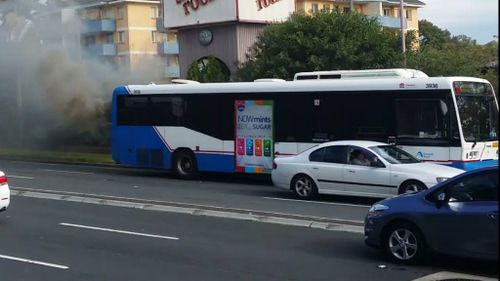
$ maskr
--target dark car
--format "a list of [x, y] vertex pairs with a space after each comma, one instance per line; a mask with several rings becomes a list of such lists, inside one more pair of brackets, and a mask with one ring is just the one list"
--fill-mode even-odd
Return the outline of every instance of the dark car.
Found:
[[430, 252], [458, 256], [491, 260], [498, 260], [498, 166], [466, 172], [441, 183], [427, 190], [411, 194], [405, 194], [378, 202], [371, 207], [365, 219], [365, 243], [370, 246], [381, 248], [395, 261], [402, 263], [414, 263], [421, 259]]

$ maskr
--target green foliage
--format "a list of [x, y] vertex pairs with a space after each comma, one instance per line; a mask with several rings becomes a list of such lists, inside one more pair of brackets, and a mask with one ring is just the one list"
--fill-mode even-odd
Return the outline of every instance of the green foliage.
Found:
[[483, 78], [489, 80], [493, 85], [498, 94], [498, 66], [494, 67], [487, 67], [487, 65], [493, 61], [498, 60], [498, 42], [494, 41], [484, 45], [478, 45], [476, 41], [464, 35], [452, 37], [447, 30], [442, 30], [435, 26], [431, 23], [424, 20], [419, 22], [419, 30], [421, 35], [420, 48], [408, 53], [408, 60], [407, 67], [421, 70], [431, 76], [469, 76]]
[[400, 67], [403, 59], [400, 49], [400, 40], [396, 31], [382, 28], [375, 18], [362, 15], [354, 12], [345, 14], [323, 11], [310, 16], [303, 13], [294, 13], [287, 22], [274, 24], [266, 27], [251, 50], [246, 62], [240, 65], [238, 73], [238, 79], [244, 81], [251, 81], [258, 78], [273, 78], [292, 79], [295, 73], [303, 71], [350, 69], [385, 68]]
[[188, 70], [188, 79], [196, 81], [205, 83], [224, 82], [229, 82], [229, 75], [228, 71], [224, 65], [218, 60], [212, 56], [208, 56], [207, 58], [201, 61], [193, 61], [193, 62]]
[[430, 22], [425, 20], [420, 20], [419, 23], [420, 43], [421, 47], [430, 46], [438, 49], [442, 47], [444, 43], [451, 41], [451, 33], [447, 30], [443, 30], [436, 26]]

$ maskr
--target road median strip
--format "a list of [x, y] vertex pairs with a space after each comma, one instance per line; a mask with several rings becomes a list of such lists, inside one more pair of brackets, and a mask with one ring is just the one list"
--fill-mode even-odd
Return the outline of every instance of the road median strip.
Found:
[[63, 191], [40, 189], [21, 187], [11, 187], [11, 193], [15, 196], [57, 200], [111, 206], [133, 208], [145, 210], [168, 212], [204, 216], [235, 219], [259, 222], [312, 228], [317, 229], [358, 233], [363, 233], [363, 221], [348, 220], [332, 218], [310, 216], [245, 209], [229, 208], [214, 206], [164, 201], [112, 196], [107, 195], [91, 194]]

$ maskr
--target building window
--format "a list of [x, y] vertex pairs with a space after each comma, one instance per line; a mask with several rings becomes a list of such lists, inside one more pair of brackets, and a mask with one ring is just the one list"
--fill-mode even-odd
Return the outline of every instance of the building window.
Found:
[[120, 43], [124, 43], [125, 41], [125, 31], [119, 31], [118, 34], [118, 42]]
[[159, 17], [158, 11], [158, 7], [154, 6], [155, 7], [151, 7], [150, 10], [150, 16], [153, 20], [154, 19]]
[[152, 41], [153, 43], [157, 43], [158, 42], [157, 37], [157, 33], [156, 31], [152, 31], [151, 35]]
[[103, 11], [102, 16], [103, 19], [113, 19], [113, 10], [111, 9], [107, 9]]
[[312, 7], [311, 11], [313, 12], [311, 13], [317, 13], [318, 11], [318, 4], [314, 3], [313, 3], [311, 7]]
[[113, 34], [111, 33], [112, 34], [107, 34], [106, 37], [106, 43], [109, 44], [113, 44]]
[[328, 4], [324, 4], [323, 7], [324, 10], [328, 12], [330, 12], [330, 5]]
[[350, 8], [348, 7], [344, 7], [343, 9], [343, 13], [346, 14], [350, 12]]
[[384, 8], [383, 11], [383, 15], [386, 16], [391, 16], [390, 9], [388, 8]]
[[412, 20], [412, 11], [407, 9], [405, 12], [406, 12], [406, 17], [408, 20]]
[[125, 15], [125, 11], [124, 7], [118, 7], [117, 10], [117, 19], [124, 19]]
[[83, 45], [86, 46], [90, 46], [95, 44], [96, 42], [96, 37], [92, 35], [88, 36], [85, 36], [83, 39]]

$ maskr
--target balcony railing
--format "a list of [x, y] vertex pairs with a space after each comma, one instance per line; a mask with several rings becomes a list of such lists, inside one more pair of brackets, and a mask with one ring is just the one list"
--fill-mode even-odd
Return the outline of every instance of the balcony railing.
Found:
[[175, 55], [179, 54], [179, 46], [178, 42], [161, 42], [157, 44], [158, 55]]
[[85, 56], [89, 57], [108, 56], [116, 56], [117, 54], [116, 44], [94, 44], [94, 45], [90, 45], [83, 48]]
[[[400, 28], [401, 26], [400, 18], [395, 17], [383, 16], [378, 16], [377, 19], [382, 26], [392, 28]], [[405, 19], [403, 19], [403, 28], [406, 29], [407, 27], [407, 20]]]
[[115, 20], [109, 19], [104, 19], [102, 20], [89, 20], [85, 21], [84, 20], [82, 33], [87, 34], [109, 33], [115, 32], [116, 30], [116, 24]]
[[165, 69], [165, 76], [171, 78], [179, 78], [180, 76], [180, 70], [179, 66], [167, 66]]

